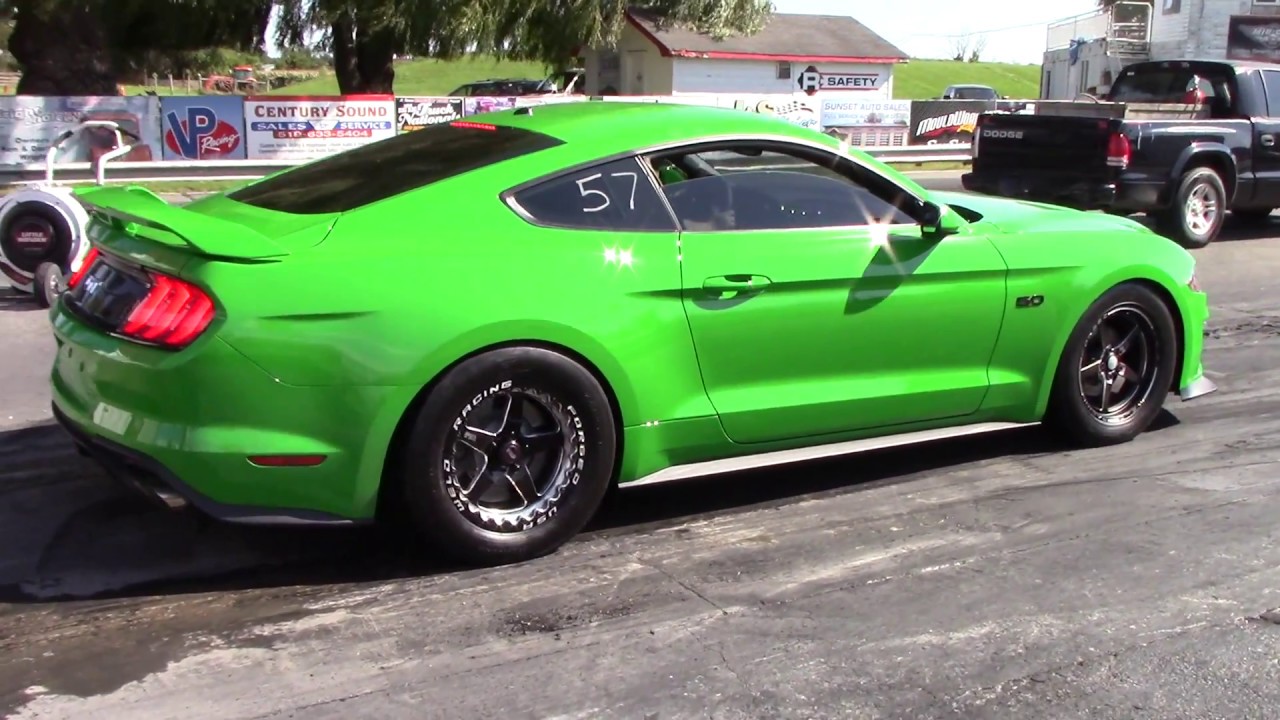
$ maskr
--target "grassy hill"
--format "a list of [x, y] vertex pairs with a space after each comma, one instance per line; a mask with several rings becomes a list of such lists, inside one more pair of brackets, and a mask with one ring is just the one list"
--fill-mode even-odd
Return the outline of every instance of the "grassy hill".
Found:
[[[993, 63], [966, 63], [943, 60], [918, 59], [897, 67], [895, 71], [895, 96], [899, 99], [920, 99], [938, 97], [948, 84], [981, 84], [993, 86], [1000, 94], [1016, 98], [1033, 98], [1039, 96], [1040, 66]], [[399, 95], [444, 95], [464, 83], [487, 78], [540, 78], [548, 75], [549, 69], [538, 63], [502, 62], [488, 58], [471, 58], [450, 62], [431, 60], [421, 60], [402, 63], [397, 65], [395, 88]], [[276, 90], [277, 94], [333, 94], [337, 92], [333, 76], [324, 76]]]
[[[475, 56], [453, 61], [423, 60], [396, 63], [395, 92], [400, 95], [444, 95], [463, 84], [489, 78], [532, 78], [541, 79], [550, 74], [549, 68], [537, 62], [513, 62], [497, 61], [489, 57]], [[337, 94], [337, 82], [331, 74], [278, 89], [273, 94], [297, 95], [314, 94]]]
[[945, 60], [916, 59], [896, 68], [894, 82], [895, 97], [899, 99], [923, 99], [939, 97], [949, 84], [975, 84], [991, 86], [1000, 94], [1016, 99], [1029, 99], [1039, 97], [1041, 70], [1040, 65], [1024, 65], [997, 63], [968, 63]]

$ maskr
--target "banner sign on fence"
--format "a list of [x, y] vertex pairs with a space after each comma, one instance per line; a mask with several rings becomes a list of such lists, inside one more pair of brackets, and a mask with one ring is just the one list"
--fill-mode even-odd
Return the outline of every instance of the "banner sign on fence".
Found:
[[394, 136], [396, 132], [396, 103], [393, 95], [355, 95], [351, 96], [248, 96], [244, 102], [248, 158], [304, 161], [320, 158]]
[[431, 125], [441, 124], [460, 119], [464, 113], [463, 100], [459, 98], [435, 97], [396, 97], [396, 128], [398, 133], [418, 130]]
[[930, 100], [912, 102], [910, 112], [911, 135], [909, 144], [962, 144], [971, 142], [979, 114], [994, 108], [994, 102], [980, 100]]
[[744, 111], [776, 116], [798, 126], [820, 130], [819, 103], [809, 98], [792, 95], [752, 95], [733, 97], [732, 108]]
[[225, 160], [246, 159], [244, 100], [241, 96], [206, 95], [202, 96], [166, 96], [161, 98], [163, 153], [164, 160]]
[[517, 107], [517, 97], [496, 97], [482, 96], [480, 97], [469, 97], [464, 99], [464, 111], [467, 116], [509, 109]]
[[[0, 99], [0, 165], [18, 165], [43, 163], [48, 149], [59, 134], [77, 126], [82, 119], [111, 120], [142, 138], [132, 152], [116, 160], [137, 161], [159, 160], [162, 154], [160, 138], [160, 101], [156, 96], [81, 96], [53, 97], [31, 96], [5, 96]], [[56, 162], [90, 162], [110, 151], [115, 145], [115, 135], [110, 129], [88, 129], [65, 143]]]

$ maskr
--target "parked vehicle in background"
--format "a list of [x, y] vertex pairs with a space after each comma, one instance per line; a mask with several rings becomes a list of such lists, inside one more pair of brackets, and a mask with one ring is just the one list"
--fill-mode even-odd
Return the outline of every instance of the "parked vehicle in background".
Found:
[[1178, 60], [1137, 63], [1123, 69], [1106, 95], [1095, 102], [1038, 101], [1034, 114], [985, 114], [979, 117], [972, 144], [973, 167], [962, 179], [967, 190], [1007, 197], [1038, 200], [1083, 209], [1100, 209], [1119, 214], [1146, 213], [1154, 217], [1161, 232], [1188, 248], [1202, 247], [1218, 236], [1228, 209], [1237, 217], [1255, 221], [1267, 218], [1280, 204], [1280, 66], [1253, 62]]
[[997, 100], [1002, 98], [995, 89], [989, 86], [969, 84], [949, 85], [940, 98], [944, 100]]
[[521, 96], [540, 94], [544, 81], [525, 79], [488, 79], [462, 85], [449, 92], [448, 97], [488, 97]]
[[579, 69], [569, 69], [552, 74], [543, 80], [521, 79], [492, 79], [475, 82], [460, 86], [449, 93], [449, 97], [512, 96], [543, 95], [548, 94], [581, 94], [581, 85], [585, 70]]

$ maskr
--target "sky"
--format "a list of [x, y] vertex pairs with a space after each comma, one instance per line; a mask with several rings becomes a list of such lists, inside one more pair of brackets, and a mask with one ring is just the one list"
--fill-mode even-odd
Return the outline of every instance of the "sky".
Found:
[[[1041, 64], [1043, 58], [1047, 26], [1050, 22], [1093, 10], [1098, 6], [1096, 0], [930, 0], [773, 0], [777, 12], [852, 16], [914, 58], [948, 57], [956, 41], [961, 35], [985, 36], [986, 45], [982, 58], [989, 61]], [[274, 19], [267, 35], [272, 38], [275, 28]]]
[[773, 0], [777, 12], [851, 16], [913, 57], [924, 58], [948, 56], [957, 38], [966, 33], [986, 36], [986, 46], [982, 59], [991, 61], [1040, 64], [1043, 58], [1047, 26], [1050, 22], [1093, 10], [1098, 6], [1096, 0], [953, 0]]

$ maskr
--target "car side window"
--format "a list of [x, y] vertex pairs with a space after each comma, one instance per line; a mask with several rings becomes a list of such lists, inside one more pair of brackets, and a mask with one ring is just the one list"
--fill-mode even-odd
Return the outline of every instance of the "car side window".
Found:
[[1265, 95], [1267, 101], [1269, 117], [1280, 117], [1280, 71], [1264, 70], [1261, 73], [1264, 83]]
[[635, 156], [570, 172], [516, 192], [513, 199], [535, 224], [564, 228], [611, 231], [674, 232], [677, 228], [648, 174]]
[[736, 231], [832, 228], [895, 224], [917, 224], [905, 211], [873, 193], [870, 189], [834, 168], [836, 155], [826, 164], [826, 157], [816, 151], [784, 151], [743, 144], [726, 148], [684, 153], [669, 153], [652, 159], [663, 190], [685, 231]]

